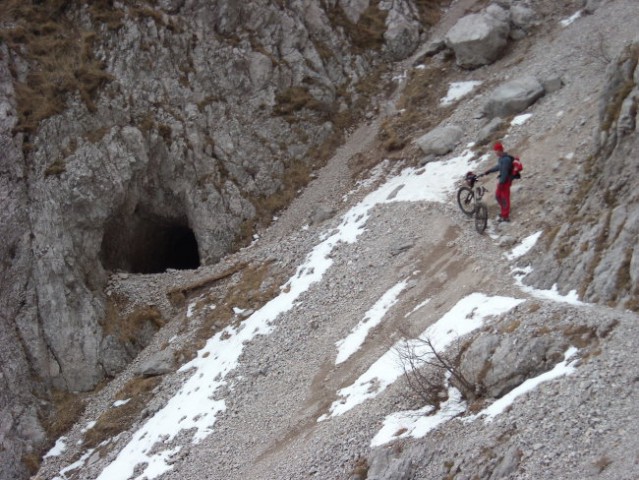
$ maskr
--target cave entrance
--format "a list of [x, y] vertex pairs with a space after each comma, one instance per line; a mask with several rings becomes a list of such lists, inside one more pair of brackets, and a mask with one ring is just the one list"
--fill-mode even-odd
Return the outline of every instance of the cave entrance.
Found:
[[176, 269], [181, 270], [198, 268], [200, 264], [197, 240], [194, 234], [185, 221], [177, 221], [153, 215], [144, 215], [137, 212], [127, 218], [122, 216], [113, 219], [107, 223], [102, 243], [101, 256], [103, 267], [108, 270], [119, 270], [131, 273], [151, 274], [164, 272], [168, 269]]

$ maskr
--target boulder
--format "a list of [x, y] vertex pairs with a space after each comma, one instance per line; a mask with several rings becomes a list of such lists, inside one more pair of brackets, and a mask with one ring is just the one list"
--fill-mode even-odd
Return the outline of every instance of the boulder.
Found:
[[513, 27], [521, 30], [527, 32], [539, 22], [539, 19], [535, 11], [525, 6], [516, 4], [510, 8], [510, 20]]
[[384, 38], [386, 45], [386, 50], [391, 60], [396, 61], [402, 60], [406, 58], [414, 52], [419, 42], [419, 25], [393, 10], [389, 12], [387, 20], [387, 28], [384, 34]]
[[508, 22], [495, 16], [486, 13], [482, 14], [472, 14], [461, 18], [449, 31], [445, 37], [446, 43], [454, 52], [457, 65], [463, 68], [472, 69], [491, 64], [501, 56], [507, 44], [510, 27]]
[[313, 209], [310, 215], [308, 220], [311, 225], [316, 225], [320, 224], [329, 219], [335, 214], [335, 209], [330, 206], [322, 204], [317, 204]]
[[443, 155], [452, 151], [459, 142], [463, 134], [463, 130], [459, 127], [454, 125], [439, 127], [422, 136], [415, 141], [419, 148], [427, 155], [432, 154], [439, 155]]
[[483, 108], [483, 112], [488, 118], [501, 117], [505, 117], [517, 114], [524, 110], [545, 94], [544, 86], [534, 77], [529, 76], [510, 81], [499, 86], [489, 94], [488, 98]]
[[602, 4], [602, 0], [584, 0], [584, 12], [588, 14], [591, 14], [595, 12], [601, 5]]
[[384, 449], [377, 449], [371, 455], [369, 459], [369, 467], [367, 475], [367, 480], [407, 480], [411, 478], [412, 460], [407, 456], [401, 455], [397, 456], [392, 450]]
[[554, 74], [541, 79], [542, 85], [544, 89], [545, 93], [552, 93], [559, 90], [563, 87], [564, 83], [559, 75]]
[[[491, 368], [487, 370], [483, 382], [487, 397], [499, 398], [528, 379], [533, 377], [544, 371], [548, 370], [557, 360], [557, 356], [561, 357], [563, 339], [551, 337], [550, 335], [533, 338], [524, 345], [517, 345], [512, 335], [507, 335], [502, 340], [490, 359]], [[468, 361], [472, 361], [472, 357], [467, 357]]]
[[109, 376], [114, 376], [123, 370], [132, 359], [133, 357], [127, 350], [122, 342], [113, 335], [106, 335], [102, 340], [100, 344], [99, 357], [100, 362], [105, 372]]
[[174, 371], [174, 355], [172, 350], [163, 350], [153, 355], [136, 367], [134, 371], [135, 374], [145, 376], [152, 376], [163, 375]]

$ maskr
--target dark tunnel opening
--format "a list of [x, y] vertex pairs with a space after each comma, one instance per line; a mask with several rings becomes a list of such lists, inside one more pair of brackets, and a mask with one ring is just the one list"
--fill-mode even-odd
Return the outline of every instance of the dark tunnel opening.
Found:
[[119, 270], [131, 273], [151, 274], [164, 272], [169, 269], [181, 270], [198, 268], [200, 264], [200, 259], [197, 240], [192, 229], [180, 222], [171, 221], [165, 218], [136, 214], [128, 219], [120, 217], [112, 219], [106, 227], [101, 250], [101, 260], [104, 268], [113, 271]]

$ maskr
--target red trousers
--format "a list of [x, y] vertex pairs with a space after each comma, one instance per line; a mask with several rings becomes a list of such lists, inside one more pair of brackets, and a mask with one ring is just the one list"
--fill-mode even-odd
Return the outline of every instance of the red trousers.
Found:
[[501, 211], [500, 216], [504, 219], [508, 219], [510, 212], [510, 194], [511, 180], [509, 180], [502, 184], [498, 183], [495, 195], [497, 202], [501, 206]]

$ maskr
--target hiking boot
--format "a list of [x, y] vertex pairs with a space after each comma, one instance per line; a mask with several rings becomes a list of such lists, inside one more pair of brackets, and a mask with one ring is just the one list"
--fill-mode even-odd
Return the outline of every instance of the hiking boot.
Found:
[[510, 219], [508, 218], [504, 218], [500, 216], [498, 218], [498, 223], [507, 222], [505, 223], [510, 223]]

